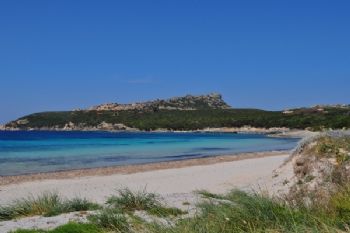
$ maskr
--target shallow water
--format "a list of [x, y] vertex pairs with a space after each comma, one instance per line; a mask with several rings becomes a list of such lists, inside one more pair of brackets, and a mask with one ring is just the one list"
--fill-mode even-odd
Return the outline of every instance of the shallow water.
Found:
[[0, 131], [0, 176], [14, 175], [84, 168], [89, 168], [131, 164], [140, 164], [153, 162], [177, 160], [248, 152], [279, 150], [288, 150], [293, 148], [297, 143], [298, 139], [272, 138], [263, 135], [249, 134], [214, 133], [138, 133], [116, 132], [74, 132], [22, 131]]

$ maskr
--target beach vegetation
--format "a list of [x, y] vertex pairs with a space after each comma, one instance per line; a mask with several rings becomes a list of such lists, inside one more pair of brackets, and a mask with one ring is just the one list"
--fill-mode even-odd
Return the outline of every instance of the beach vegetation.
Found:
[[174, 227], [167, 227], [159, 225], [152, 225], [153, 232], [177, 233], [199, 233], [204, 232], [221, 233], [236, 232], [238, 233], [249, 232], [253, 233], [260, 232], [343, 232], [347, 231], [348, 217], [342, 219], [339, 213], [330, 216], [326, 206], [318, 207], [318, 209], [311, 208], [301, 205], [297, 207], [284, 201], [286, 200], [272, 198], [261, 194], [253, 193], [248, 193], [236, 190], [233, 190], [222, 198], [228, 202], [222, 202], [218, 203], [208, 202], [201, 203], [198, 207], [200, 213], [194, 217], [179, 220]]
[[146, 189], [139, 191], [134, 192], [127, 188], [117, 190], [117, 195], [112, 196], [107, 200], [107, 204], [115, 208], [119, 208], [125, 211], [130, 211], [128, 212], [137, 211], [145, 211], [149, 214], [162, 217], [171, 216], [178, 216], [187, 213], [177, 208], [171, 207], [167, 207], [161, 202], [160, 198], [157, 194], [151, 193], [146, 191]]
[[15, 233], [102, 233], [106, 231], [104, 231], [95, 225], [93, 224], [88, 224], [71, 222], [71, 223], [66, 224], [58, 227], [52, 230], [40, 230], [36, 229], [32, 230], [26, 230], [22, 229], [12, 232]]
[[[204, 201], [197, 206], [198, 210], [193, 217], [180, 218], [173, 225], [154, 223], [147, 223], [141, 220], [136, 225], [138, 232], [157, 233], [200, 233], [204, 232], [219, 233], [232, 233], [281, 232], [291, 233], [304, 232], [313, 232], [328, 233], [349, 232], [350, 212], [350, 188], [347, 187], [334, 194], [327, 205], [319, 204], [309, 205], [289, 203], [287, 199], [279, 198], [275, 198], [259, 193], [249, 193], [237, 190], [233, 190], [225, 195], [220, 195], [222, 202]], [[31, 230], [33, 231], [18, 230], [14, 233], [46, 233], [75, 232], [79, 233], [92, 232], [134, 232], [135, 225], [131, 224], [133, 218], [130, 212], [114, 207], [108, 207], [90, 216], [88, 224], [76, 223], [70, 223], [50, 231]]]
[[142, 210], [148, 210], [160, 205], [160, 203], [156, 194], [147, 192], [145, 189], [141, 191], [138, 191], [134, 192], [127, 188], [123, 188], [125, 189], [121, 189], [117, 190], [117, 195], [114, 195], [108, 198], [107, 203], [108, 204], [114, 207], [129, 211]]
[[130, 228], [127, 218], [123, 210], [116, 208], [105, 208], [90, 216], [88, 218], [93, 224], [102, 229], [114, 231], [112, 232], [128, 232]]
[[70, 200], [66, 200], [62, 198], [56, 193], [52, 193], [48, 193], [44, 193], [36, 198], [32, 196], [23, 199], [19, 199], [8, 205], [4, 206], [0, 206], [0, 220], [8, 220], [22, 217], [39, 215], [48, 216], [54, 216], [64, 213], [79, 211], [97, 210], [100, 206], [87, 200], [79, 198], [75, 198]]

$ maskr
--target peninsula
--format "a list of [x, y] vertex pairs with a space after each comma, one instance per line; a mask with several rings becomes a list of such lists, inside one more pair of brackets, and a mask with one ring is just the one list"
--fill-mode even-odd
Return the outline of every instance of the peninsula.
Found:
[[211, 130], [213, 128], [218, 129], [225, 128], [229, 131], [239, 131], [239, 128], [246, 127], [250, 127], [262, 129], [279, 128], [298, 129], [308, 129], [316, 131], [324, 129], [341, 129], [350, 127], [350, 105], [318, 105], [313, 107], [292, 109], [277, 111], [271, 111], [256, 109], [243, 109], [233, 108], [226, 103], [220, 94], [212, 94], [196, 96], [190, 95], [163, 100], [159, 100], [128, 104], [111, 103], [103, 104], [85, 109], [79, 109], [71, 111], [61, 111], [36, 113], [25, 116], [10, 122], [1, 127], [2, 130], [78, 130], [92, 131], [101, 130], [111, 131], [115, 130], [142, 131], [152, 131], [156, 130], [167, 131]]

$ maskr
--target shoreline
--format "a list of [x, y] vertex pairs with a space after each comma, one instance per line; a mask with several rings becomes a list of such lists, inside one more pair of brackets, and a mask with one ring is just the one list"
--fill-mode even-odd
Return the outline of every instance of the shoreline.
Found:
[[[45, 193], [56, 193], [63, 198], [72, 199], [78, 197], [86, 199], [103, 205], [109, 197], [116, 194], [118, 190], [126, 188], [136, 192], [147, 188], [147, 192], [158, 193], [170, 206], [183, 207], [183, 201], [190, 200], [194, 203], [197, 198], [196, 191], [201, 190], [206, 190], [213, 193], [225, 193], [230, 190], [237, 189], [250, 191], [264, 189], [273, 195], [283, 193], [285, 186], [278, 185], [290, 177], [283, 174], [278, 170], [287, 170], [280, 165], [289, 157], [289, 153], [285, 151], [274, 152], [263, 152], [243, 154], [233, 156], [219, 157], [163, 163], [124, 167], [114, 170], [110, 168], [66, 172], [45, 174], [18, 177], [14, 180], [7, 180], [8, 184], [0, 185], [0, 205], [7, 205], [23, 198], [37, 197]], [[293, 169], [289, 167], [286, 174], [292, 173]], [[280, 175], [276, 176], [277, 168]]]
[[318, 133], [307, 130], [298, 129], [282, 128], [278, 127], [268, 128], [260, 128], [247, 126], [245, 127], [230, 127], [212, 128], [208, 128], [193, 130], [179, 130], [157, 129], [148, 131], [131, 128], [129, 129], [121, 130], [98, 128], [82, 128], [76, 129], [54, 128], [36, 128], [26, 129], [12, 128], [0, 127], [0, 132], [16, 132], [20, 131], [29, 132], [35, 131], [60, 132], [99, 132], [122, 133], [221, 133], [244, 134], [258, 134], [265, 135], [269, 137], [288, 138], [302, 138]]
[[290, 150], [285, 150], [281, 151], [272, 151], [254, 152], [225, 155], [213, 156], [202, 158], [187, 159], [181, 160], [170, 161], [150, 163], [145, 164], [125, 165], [95, 168], [75, 169], [62, 171], [39, 173], [21, 175], [5, 176], [0, 176], [0, 187], [8, 185], [25, 183], [34, 181], [53, 180], [75, 179], [84, 177], [107, 176], [118, 174], [132, 174], [145, 172], [190, 167], [206, 165], [211, 165], [225, 162], [229, 162], [242, 160], [262, 158], [267, 157], [278, 156], [282, 154], [289, 154]]

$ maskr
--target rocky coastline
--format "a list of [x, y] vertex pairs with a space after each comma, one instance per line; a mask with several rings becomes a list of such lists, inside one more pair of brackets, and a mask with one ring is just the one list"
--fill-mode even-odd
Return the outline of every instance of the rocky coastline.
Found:
[[0, 131], [121, 131], [136, 132], [141, 130], [134, 128], [133, 128], [126, 126], [123, 124], [114, 124], [103, 122], [100, 124], [96, 126], [88, 126], [84, 124], [75, 124], [71, 122], [69, 122], [63, 127], [58, 126], [48, 127], [29, 127], [23, 128], [0, 125]]

